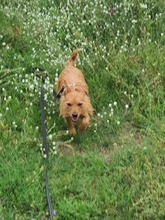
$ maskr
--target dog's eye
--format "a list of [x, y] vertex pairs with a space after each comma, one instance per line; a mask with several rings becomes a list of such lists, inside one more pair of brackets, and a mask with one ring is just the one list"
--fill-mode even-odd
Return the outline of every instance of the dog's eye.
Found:
[[79, 103], [78, 106], [82, 106], [82, 103]]
[[71, 103], [67, 103], [68, 106], [72, 106], [72, 104]]

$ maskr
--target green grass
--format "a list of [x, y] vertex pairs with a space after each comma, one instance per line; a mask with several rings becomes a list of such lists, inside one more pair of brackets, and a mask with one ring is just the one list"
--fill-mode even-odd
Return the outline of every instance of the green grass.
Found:
[[[46, 69], [49, 75], [46, 81], [45, 92], [45, 108], [48, 144], [50, 150], [49, 165], [49, 185], [53, 208], [56, 212], [56, 219], [91, 219], [95, 220], [124, 219], [165, 219], [165, 72], [165, 32], [164, 1], [146, 0], [142, 3], [138, 1], [111, 1], [106, 0], [92, 1], [45, 1], [41, 0], [33, 1], [10, 1], [2, 0], [0, 8], [1, 17], [0, 42], [0, 181], [0, 219], [49, 219], [49, 215], [46, 200], [44, 177], [45, 162], [42, 144], [39, 100], [40, 96], [40, 80], [31, 73], [31, 68], [37, 66]], [[95, 110], [89, 129], [84, 133], [79, 133], [72, 139], [66, 131], [66, 126], [59, 114], [59, 101], [54, 99], [52, 94], [56, 79], [63, 68], [71, 52], [75, 48], [79, 49], [77, 65], [83, 72], [89, 86], [90, 97]]]

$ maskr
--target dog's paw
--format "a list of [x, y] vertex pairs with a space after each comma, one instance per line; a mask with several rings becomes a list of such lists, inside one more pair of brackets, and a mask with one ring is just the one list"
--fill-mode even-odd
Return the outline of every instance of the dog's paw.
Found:
[[79, 132], [80, 130], [81, 132], [86, 130], [88, 126], [88, 124], [80, 124], [78, 128]]
[[87, 117], [84, 117], [80, 123], [78, 129], [80, 131], [85, 131], [89, 125], [89, 119], [91, 118]]
[[75, 136], [76, 134], [76, 130], [74, 129], [70, 129], [69, 132], [71, 136]]

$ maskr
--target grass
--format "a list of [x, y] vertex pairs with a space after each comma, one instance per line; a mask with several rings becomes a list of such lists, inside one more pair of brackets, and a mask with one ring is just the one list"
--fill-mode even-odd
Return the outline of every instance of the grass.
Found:
[[[45, 1], [41, 0], [33, 1], [16, 0], [10, 1], [3, 0], [0, 7], [1, 18], [0, 43], [0, 160], [0, 219], [49, 219], [48, 209], [46, 201], [44, 178], [45, 161], [42, 145], [39, 98], [40, 94], [40, 80], [32, 73], [31, 68], [37, 66], [45, 69], [49, 75], [46, 81], [45, 90], [45, 107], [48, 143], [50, 152], [49, 163], [49, 184], [53, 207], [56, 212], [56, 219], [165, 219], [165, 213], [165, 123], [165, 77], [164, 73], [165, 65], [165, 50], [164, 1], [146, 0], [142, 2], [136, 1], [108, 1], [104, 0], [94, 1]], [[79, 55], [77, 65], [83, 72], [88, 83], [91, 100], [95, 110], [89, 129], [84, 133], [79, 133], [72, 139], [66, 131], [66, 126], [59, 116], [59, 102], [52, 96], [55, 82], [74, 48], [79, 48]]]

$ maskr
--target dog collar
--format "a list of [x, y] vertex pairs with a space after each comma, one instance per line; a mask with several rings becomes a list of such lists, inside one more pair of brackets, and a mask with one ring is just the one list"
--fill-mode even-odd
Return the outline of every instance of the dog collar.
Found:
[[73, 83], [68, 84], [69, 87], [73, 87], [77, 86]]
[[[61, 96], [64, 90], [65, 90], [65, 86], [63, 85], [59, 92], [56, 96], [57, 98], [61, 98]], [[77, 86], [73, 83], [68, 84], [69, 87], [73, 87]]]
[[61, 98], [61, 96], [65, 88], [65, 86], [62, 86], [62, 87], [58, 93], [57, 92], [56, 98]]
[[[63, 85], [59, 92], [56, 96], [57, 98], [61, 98], [61, 96], [66, 87]], [[74, 84], [68, 84], [69, 87], [74, 87], [76, 85]]]
[[[64, 84], [56, 96], [56, 98], [61, 98], [61, 96], [66, 87], [65, 88]], [[75, 87], [77, 85], [73, 83], [71, 83], [67, 85], [70, 87]], [[84, 95], [88, 95], [85, 93], [84, 91]]]

